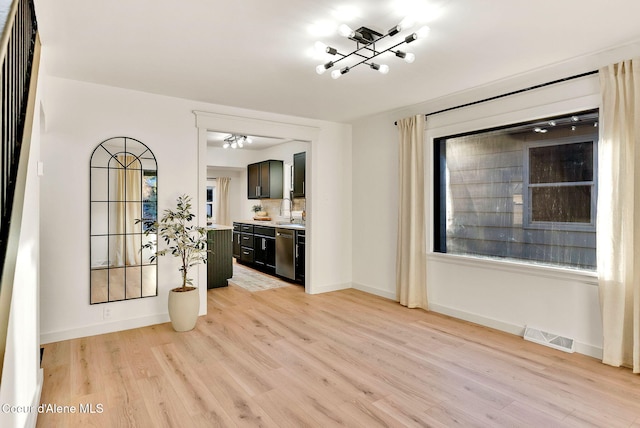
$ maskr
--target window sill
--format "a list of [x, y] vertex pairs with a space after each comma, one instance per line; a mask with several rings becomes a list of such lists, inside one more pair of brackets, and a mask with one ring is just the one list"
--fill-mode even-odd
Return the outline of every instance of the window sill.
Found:
[[593, 271], [573, 269], [552, 266], [538, 265], [512, 260], [501, 260], [463, 255], [459, 255], [431, 252], [427, 254], [427, 261], [434, 261], [448, 263], [460, 266], [467, 266], [477, 268], [506, 271], [538, 277], [544, 277], [575, 282], [580, 282], [589, 285], [598, 286], [597, 273]]

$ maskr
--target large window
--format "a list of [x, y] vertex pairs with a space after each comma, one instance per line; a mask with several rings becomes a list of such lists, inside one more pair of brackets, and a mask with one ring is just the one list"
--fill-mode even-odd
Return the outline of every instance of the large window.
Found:
[[595, 245], [595, 222], [596, 212], [598, 111], [594, 110], [461, 135], [438, 138], [435, 142], [435, 230], [434, 249], [438, 252], [493, 258], [522, 260], [533, 263], [592, 270], [596, 268]]

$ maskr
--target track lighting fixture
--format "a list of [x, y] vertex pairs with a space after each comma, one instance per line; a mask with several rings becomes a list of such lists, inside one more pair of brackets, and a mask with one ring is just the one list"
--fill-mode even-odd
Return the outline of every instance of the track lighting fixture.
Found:
[[405, 36], [403, 40], [382, 50], [377, 49], [376, 44], [383, 39], [395, 36], [413, 25], [410, 19], [406, 19], [392, 28], [385, 35], [366, 27], [361, 27], [354, 30], [344, 23], [338, 27], [338, 33], [342, 36], [356, 42], [356, 49], [347, 54], [340, 53], [337, 49], [320, 42], [316, 42], [316, 49], [338, 58], [316, 66], [316, 74], [322, 74], [327, 70], [333, 68], [336, 64], [349, 58], [355, 59], [355, 63], [332, 71], [331, 78], [336, 79], [347, 73], [352, 69], [361, 64], [365, 64], [384, 75], [389, 72], [389, 66], [371, 61], [385, 52], [391, 52], [408, 63], [416, 61], [413, 53], [396, 50], [401, 45], [411, 43], [417, 39], [426, 37], [429, 32], [429, 28], [425, 26], [417, 31]]
[[229, 147], [233, 149], [239, 148], [243, 148], [244, 144], [251, 144], [252, 140], [250, 137], [243, 135], [232, 134], [227, 137], [224, 140], [223, 148], [227, 149]]

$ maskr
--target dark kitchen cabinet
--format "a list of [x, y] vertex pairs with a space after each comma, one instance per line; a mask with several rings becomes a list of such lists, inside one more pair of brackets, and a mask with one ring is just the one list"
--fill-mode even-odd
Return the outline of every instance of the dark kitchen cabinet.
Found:
[[271, 227], [255, 226], [254, 231], [254, 263], [260, 268], [267, 271], [275, 272], [276, 245], [275, 232], [275, 228]]
[[239, 223], [234, 223], [233, 226], [233, 236], [232, 249], [233, 257], [238, 258], [240, 258], [241, 250], [241, 231], [240, 227], [241, 227]]
[[293, 174], [292, 197], [305, 197], [306, 166], [306, 152], [301, 152], [293, 155]]
[[296, 244], [295, 261], [295, 265], [296, 281], [304, 285], [305, 283], [305, 237], [306, 231], [300, 230], [296, 232]]
[[247, 169], [248, 177], [247, 181], [248, 199], [279, 199], [283, 198], [283, 162], [276, 160], [270, 160], [247, 165]]
[[233, 227], [233, 257], [244, 263], [253, 263], [254, 251], [253, 246], [253, 236], [254, 226], [249, 224], [240, 223], [234, 222]]

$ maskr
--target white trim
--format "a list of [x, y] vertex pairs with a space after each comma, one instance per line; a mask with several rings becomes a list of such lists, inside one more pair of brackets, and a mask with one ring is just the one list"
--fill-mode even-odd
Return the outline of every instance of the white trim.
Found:
[[37, 380], [36, 388], [31, 404], [31, 409], [34, 409], [29, 414], [25, 423], [25, 427], [36, 427], [38, 412], [37, 410], [40, 404], [41, 395], [44, 381], [43, 369], [39, 367], [37, 374]]
[[[198, 210], [199, 226], [206, 227], [206, 216], [205, 207], [200, 198], [206, 194], [207, 144], [206, 132], [210, 130], [251, 135], [277, 137], [294, 140], [310, 142], [310, 146], [307, 152], [307, 174], [306, 183], [308, 189], [313, 189], [313, 154], [320, 137], [320, 127], [239, 116], [235, 116], [194, 110], [198, 132], [198, 169], [198, 198], [197, 202]], [[316, 288], [314, 270], [314, 240], [310, 239], [311, 244], [306, 246], [305, 257], [305, 293], [316, 294], [328, 291], [350, 288], [350, 285], [339, 285]], [[306, 199], [306, 220], [307, 240], [314, 234], [313, 221], [314, 215], [313, 192]], [[206, 266], [200, 265], [198, 270], [200, 283], [206, 284]], [[206, 306], [206, 296], [201, 296], [201, 305]], [[201, 224], [203, 218], [205, 225]]]
[[544, 277], [574, 282], [580, 282], [587, 285], [598, 286], [597, 276], [597, 272], [558, 267], [538, 265], [514, 260], [502, 260], [470, 256], [453, 254], [448, 254], [431, 252], [427, 254], [427, 262], [435, 261], [470, 267], [513, 272], [538, 278]]
[[361, 291], [381, 297], [389, 299], [397, 302], [396, 293], [392, 292], [386, 290], [382, 290], [372, 287], [368, 286], [358, 283], [352, 283], [352, 288]]
[[[512, 334], [523, 338], [525, 327], [476, 314], [460, 310], [445, 306], [429, 303], [429, 310], [434, 312], [477, 324]], [[575, 341], [576, 352], [593, 357], [598, 359], [602, 359], [602, 348], [595, 346]]]
[[312, 290], [306, 289], [307, 294], [319, 294], [336, 291], [344, 290], [352, 288], [351, 283], [343, 283], [341, 284], [336, 284], [320, 286], [315, 286]]
[[135, 318], [131, 318], [116, 321], [90, 325], [79, 328], [42, 333], [40, 336], [40, 344], [46, 344], [66, 340], [103, 334], [121, 331], [165, 323], [170, 321], [168, 313]]

